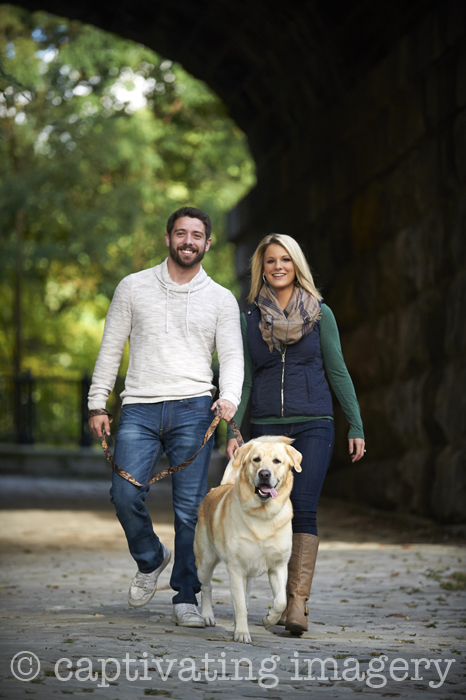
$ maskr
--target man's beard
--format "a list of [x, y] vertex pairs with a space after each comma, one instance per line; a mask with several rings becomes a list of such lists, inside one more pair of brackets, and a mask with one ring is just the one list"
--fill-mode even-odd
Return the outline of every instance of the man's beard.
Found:
[[192, 258], [188, 260], [184, 260], [181, 255], [179, 251], [184, 248], [191, 250], [196, 250], [191, 246], [181, 246], [177, 248], [173, 246], [170, 239], [169, 253], [171, 258], [175, 262], [180, 266], [186, 268], [190, 268], [195, 265], [201, 262], [205, 254], [205, 243], [204, 245], [204, 249], [197, 254], [198, 255], [194, 254]]

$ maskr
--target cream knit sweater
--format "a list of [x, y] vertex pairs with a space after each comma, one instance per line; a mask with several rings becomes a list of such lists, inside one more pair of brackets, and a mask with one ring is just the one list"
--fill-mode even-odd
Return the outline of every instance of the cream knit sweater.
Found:
[[232, 293], [212, 280], [202, 268], [190, 282], [179, 286], [170, 278], [166, 260], [160, 265], [128, 276], [122, 280], [116, 289], [106, 320], [103, 337], [89, 393], [89, 410], [104, 408], [108, 397], [113, 389], [125, 344], [129, 336], [129, 364], [124, 390], [121, 395], [124, 404], [157, 402], [209, 395], [213, 392], [212, 354], [217, 347], [220, 369], [220, 396], [239, 406], [243, 379], [243, 354], [238, 305]]

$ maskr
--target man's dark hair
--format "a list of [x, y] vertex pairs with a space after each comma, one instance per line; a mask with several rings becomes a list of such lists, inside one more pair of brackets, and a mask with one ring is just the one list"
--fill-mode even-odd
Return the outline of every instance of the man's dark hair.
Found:
[[201, 220], [205, 226], [206, 240], [208, 240], [211, 236], [212, 223], [209, 217], [205, 212], [193, 207], [185, 206], [180, 208], [171, 214], [167, 222], [167, 233], [171, 235], [175, 222], [182, 217], [186, 217], [195, 218]]

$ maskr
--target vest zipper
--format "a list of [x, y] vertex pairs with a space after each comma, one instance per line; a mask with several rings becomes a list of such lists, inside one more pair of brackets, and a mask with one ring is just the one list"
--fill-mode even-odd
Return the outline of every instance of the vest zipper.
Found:
[[286, 345], [285, 345], [281, 356], [282, 358], [282, 368], [281, 389], [281, 417], [285, 416], [284, 415], [284, 381], [285, 365], [285, 361]]

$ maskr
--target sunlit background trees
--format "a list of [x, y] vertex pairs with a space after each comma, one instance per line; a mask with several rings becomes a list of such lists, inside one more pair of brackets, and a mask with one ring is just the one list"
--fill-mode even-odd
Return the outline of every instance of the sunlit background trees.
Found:
[[116, 284], [125, 275], [160, 263], [167, 255], [163, 235], [168, 214], [187, 203], [208, 211], [213, 221], [213, 246], [205, 261], [206, 271], [220, 283], [236, 291], [232, 246], [225, 241], [225, 214], [254, 185], [254, 168], [245, 137], [227, 114], [222, 102], [203, 84], [176, 65], [143, 46], [74, 21], [4, 5], [0, 7], [0, 50], [4, 61], [0, 81], [0, 113], [3, 133], [0, 145], [0, 229], [2, 242], [0, 292], [0, 374], [13, 376], [30, 369], [35, 378], [55, 376], [75, 380], [92, 369], [100, 342], [104, 319]]

